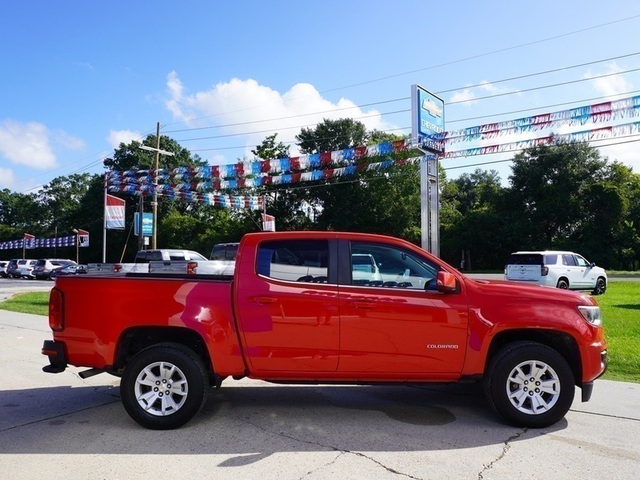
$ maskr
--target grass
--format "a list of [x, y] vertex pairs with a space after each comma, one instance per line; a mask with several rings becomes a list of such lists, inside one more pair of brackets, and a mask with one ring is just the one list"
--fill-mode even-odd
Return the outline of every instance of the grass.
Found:
[[596, 298], [602, 310], [605, 333], [608, 343], [609, 365], [605, 378], [613, 380], [619, 380], [640, 383], [640, 282], [614, 282], [609, 284], [605, 294]]
[[[640, 282], [614, 281], [609, 284], [605, 294], [596, 298], [603, 312], [605, 333], [608, 342], [609, 366], [605, 379], [625, 381], [640, 383]], [[0, 309], [39, 315], [48, 315], [48, 306], [49, 292], [31, 292], [16, 295], [0, 304]]]
[[15, 295], [0, 303], [0, 309], [23, 313], [48, 316], [49, 292], [29, 292]]

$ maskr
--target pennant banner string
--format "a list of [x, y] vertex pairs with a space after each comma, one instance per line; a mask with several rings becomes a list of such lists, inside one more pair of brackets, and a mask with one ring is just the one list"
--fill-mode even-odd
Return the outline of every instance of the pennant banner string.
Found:
[[479, 140], [494, 138], [500, 135], [512, 135], [567, 125], [583, 125], [589, 121], [596, 123], [609, 121], [614, 119], [636, 117], [640, 116], [640, 95], [615, 101], [596, 104], [555, 112], [536, 115], [503, 122], [493, 123], [446, 132], [444, 139], [446, 144]]

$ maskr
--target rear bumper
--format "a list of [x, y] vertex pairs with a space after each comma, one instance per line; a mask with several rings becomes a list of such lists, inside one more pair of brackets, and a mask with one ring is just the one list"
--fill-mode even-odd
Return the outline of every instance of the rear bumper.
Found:
[[43, 345], [42, 350], [42, 354], [48, 356], [50, 364], [42, 368], [45, 373], [60, 373], [64, 371], [68, 365], [67, 362], [65, 352], [64, 343], [50, 340], [46, 340]]

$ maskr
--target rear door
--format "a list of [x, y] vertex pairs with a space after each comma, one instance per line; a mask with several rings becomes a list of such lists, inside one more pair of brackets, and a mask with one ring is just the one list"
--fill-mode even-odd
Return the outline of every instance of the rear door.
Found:
[[295, 372], [335, 372], [338, 364], [340, 339], [337, 291], [337, 269], [336, 240], [330, 238], [320, 239], [303, 237], [284, 240], [266, 240], [257, 243], [257, 262], [252, 265], [238, 260], [236, 276], [236, 313], [244, 340], [245, 355], [253, 372], [281, 372], [282, 376], [295, 376]]
[[[341, 281], [339, 295], [341, 331], [339, 373], [360, 374], [370, 379], [370, 375], [383, 374], [387, 380], [395, 375], [406, 379], [409, 373], [418, 378], [424, 374], [459, 374], [462, 368], [467, 340], [467, 302], [464, 294], [442, 294], [436, 290], [436, 280], [439, 267], [427, 258], [399, 246], [363, 241], [340, 241]], [[364, 270], [365, 259], [370, 259], [375, 265]], [[342, 265], [347, 265], [347, 272], [343, 273]]]

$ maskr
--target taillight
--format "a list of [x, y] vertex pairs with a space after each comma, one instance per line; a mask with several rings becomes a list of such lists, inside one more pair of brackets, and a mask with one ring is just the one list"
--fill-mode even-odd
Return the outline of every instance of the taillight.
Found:
[[114, 264], [113, 269], [114, 272], [117, 273], [122, 269], [122, 265], [120, 264]]
[[59, 332], [64, 329], [64, 310], [63, 312], [64, 299], [63, 292], [54, 287], [51, 291], [49, 302], [49, 325], [52, 330]]
[[195, 275], [197, 270], [197, 262], [189, 262], [187, 265], [187, 274]]
[[549, 268], [545, 266], [541, 266], [541, 276], [547, 276], [549, 272]]

